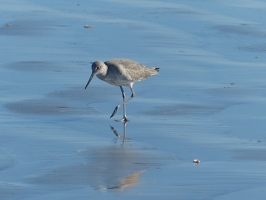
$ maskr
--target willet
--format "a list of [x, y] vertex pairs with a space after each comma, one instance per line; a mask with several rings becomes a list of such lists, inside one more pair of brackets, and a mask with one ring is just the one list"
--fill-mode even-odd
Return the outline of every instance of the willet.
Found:
[[[132, 99], [135, 95], [133, 88], [133, 84], [137, 82], [141, 81], [153, 75], [155, 75], [159, 72], [159, 68], [151, 68], [134, 61], [126, 59], [115, 59], [104, 62], [98, 61], [93, 62], [92, 67], [92, 73], [85, 87], [85, 90], [95, 75], [100, 79], [112, 85], [119, 86], [122, 92], [123, 102], [117, 105], [114, 110], [110, 118], [114, 116], [122, 104], [124, 109], [123, 116], [124, 117], [120, 120], [125, 122], [128, 121], [126, 114], [126, 103]], [[126, 86], [129, 87], [132, 93], [130, 98], [126, 99], [126, 95], [124, 91], [122, 86]]]

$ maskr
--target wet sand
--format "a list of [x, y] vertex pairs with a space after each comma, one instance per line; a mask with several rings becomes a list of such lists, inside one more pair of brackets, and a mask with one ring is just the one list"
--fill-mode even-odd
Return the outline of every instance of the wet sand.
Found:
[[[266, 3], [262, 1], [229, 1], [217, 2], [209, 1], [201, 2], [189, 1], [177, 2], [173, 0], [165, 1], [93, 1], [65, 2], [17, 1], [5, 1], [1, 7], [1, 25], [0, 29], [1, 47], [1, 61], [0, 150], [0, 199], [164, 199], [264, 199], [266, 192], [265, 99], [266, 95], [265, 40], [266, 33], [265, 16]], [[137, 96], [126, 105], [129, 121], [126, 126], [109, 118], [114, 108], [122, 99], [119, 88], [107, 84], [95, 78], [85, 91], [84, 87], [91, 73], [90, 63], [98, 59], [103, 61], [119, 57], [131, 59], [152, 67], [160, 67], [160, 74], [133, 86]], [[114, 118], [122, 118], [122, 108]], [[201, 160], [200, 164], [192, 163], [195, 158]], [[127, 134], [126, 140], [122, 141], [125, 129]], [[128, 96], [131, 90], [126, 89]]]

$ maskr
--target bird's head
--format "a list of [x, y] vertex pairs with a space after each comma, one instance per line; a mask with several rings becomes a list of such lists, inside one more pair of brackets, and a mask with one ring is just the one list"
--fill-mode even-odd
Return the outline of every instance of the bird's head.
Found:
[[93, 78], [94, 76], [95, 75], [104, 73], [105, 67], [106, 67], [104, 63], [101, 61], [97, 61], [93, 62], [91, 67], [92, 69], [92, 73], [85, 87], [85, 90]]

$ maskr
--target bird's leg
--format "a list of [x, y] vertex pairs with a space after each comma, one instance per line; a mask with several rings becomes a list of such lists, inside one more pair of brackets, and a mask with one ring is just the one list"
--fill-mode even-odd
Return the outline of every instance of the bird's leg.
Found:
[[130, 88], [132, 93], [131, 97], [126, 100], [127, 103], [129, 101], [136, 96], [135, 95], [133, 88], [133, 85], [131, 85]]
[[125, 122], [125, 124], [128, 120], [126, 114], [126, 95], [121, 85], [120, 88], [122, 93], [123, 101], [123, 117], [121, 121]]
[[122, 105], [123, 105], [124, 111], [124, 116], [122, 120], [120, 121], [128, 121], [127, 117], [126, 116], [126, 103], [131, 100], [131, 99], [135, 97], [135, 94], [133, 88], [133, 84], [131, 84], [130, 87], [132, 93], [131, 98], [130, 96], [127, 100], [126, 97], [125, 93], [122, 87], [121, 85], [120, 88], [122, 93], [123, 101], [123, 102], [117, 105], [114, 110], [111, 116], [109, 117], [112, 118], [114, 116], [120, 107]]
[[124, 112], [124, 116], [122, 120], [120, 121], [127, 121], [126, 112], [126, 107], [125, 103], [126, 99], [126, 95], [121, 85], [120, 87], [122, 94], [123, 102], [117, 105], [114, 110], [111, 116], [109, 117], [112, 118], [114, 116], [120, 107], [122, 104], [123, 106]]

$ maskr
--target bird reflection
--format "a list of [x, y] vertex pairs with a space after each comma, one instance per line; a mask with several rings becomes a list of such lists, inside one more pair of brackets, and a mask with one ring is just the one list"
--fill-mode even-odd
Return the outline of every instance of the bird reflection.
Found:
[[[126, 128], [128, 121], [124, 120], [125, 121], [116, 121], [118, 122], [122, 122], [123, 124], [123, 133], [122, 142], [122, 146], [124, 144], [125, 140], [129, 140], [131, 138], [127, 138], [126, 136], [126, 134], [127, 136], [126, 131], [127, 133]], [[112, 126], [110, 126], [111, 129], [115, 135], [119, 138], [121, 138], [121, 136], [116, 129]]]
[[58, 186], [59, 185], [63, 186], [65, 185], [72, 186], [87, 185], [97, 190], [120, 190], [132, 188], [141, 184], [141, 175], [149, 169], [149, 167], [153, 167], [158, 164], [157, 160], [152, 154], [145, 149], [132, 147], [133, 146], [120, 146], [113, 145], [109, 146], [103, 146], [94, 148], [90, 148], [79, 152], [78, 155], [83, 157], [88, 161], [83, 163], [75, 162], [66, 162], [66, 166], [51, 168], [53, 169], [44, 172], [44, 174], [36, 174], [29, 178], [29, 182], [36, 184], [45, 184], [50, 186], [54, 185]]
[[[141, 174], [145, 172], [147, 170], [141, 170], [134, 173], [128, 175], [121, 179], [118, 183], [113, 186], [106, 188], [109, 189], [123, 189], [133, 187], [139, 184], [139, 179]], [[125, 140], [129, 140], [130, 139], [126, 137], [126, 126], [128, 122], [127, 120], [120, 121], [116, 120], [116, 122], [122, 122], [123, 124], [123, 136], [121, 136], [117, 130], [112, 126], [110, 126], [111, 129], [115, 135], [119, 138], [123, 137], [122, 141], [122, 145], [124, 145]]]
[[[118, 131], [113, 127], [111, 127], [112, 131], [118, 138], [123, 138], [122, 145], [107, 144], [103, 145], [100, 143], [95, 147], [89, 147], [86, 149], [79, 150], [77, 155], [86, 159], [81, 162], [76, 162], [76, 160], [64, 162], [67, 165], [57, 168], [53, 168], [49, 171], [47, 171], [43, 174], [37, 174], [29, 179], [33, 183], [52, 185], [87, 185], [97, 190], [122, 190], [131, 188], [141, 184], [141, 175], [151, 167], [157, 166], [159, 164], [158, 160], [153, 151], [145, 148], [137, 147], [134, 144], [126, 145], [125, 141], [129, 140], [126, 136], [126, 129], [127, 122], [123, 122], [124, 133], [120, 135]], [[70, 159], [73, 157], [66, 157]]]
[[137, 172], [136, 172], [125, 177], [120, 180], [119, 183], [115, 186], [113, 186], [106, 189], [123, 189], [133, 187], [139, 184], [139, 179], [140, 175], [146, 171], [147, 170], [141, 170]]

